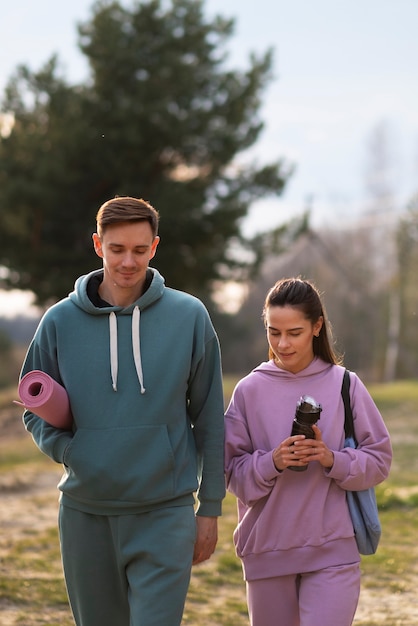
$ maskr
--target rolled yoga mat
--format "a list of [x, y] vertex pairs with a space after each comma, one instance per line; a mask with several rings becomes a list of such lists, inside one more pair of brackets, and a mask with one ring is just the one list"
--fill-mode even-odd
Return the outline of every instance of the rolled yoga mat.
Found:
[[58, 383], [46, 373], [39, 370], [33, 370], [25, 375], [20, 381], [18, 391], [21, 402], [13, 401], [29, 410], [43, 419], [52, 426], [62, 429], [71, 430], [73, 420], [68, 395], [64, 387]]

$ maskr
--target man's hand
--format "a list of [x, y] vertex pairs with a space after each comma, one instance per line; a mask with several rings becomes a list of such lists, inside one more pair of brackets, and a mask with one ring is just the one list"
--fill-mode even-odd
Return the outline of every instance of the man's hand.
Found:
[[194, 549], [193, 560], [193, 565], [195, 565], [209, 559], [215, 550], [218, 538], [217, 523], [217, 517], [205, 517], [196, 515], [197, 535]]

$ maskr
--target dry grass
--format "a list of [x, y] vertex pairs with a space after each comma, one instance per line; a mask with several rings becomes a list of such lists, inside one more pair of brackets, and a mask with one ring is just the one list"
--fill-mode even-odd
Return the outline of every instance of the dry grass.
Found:
[[[56, 525], [57, 503], [56, 485], [61, 469], [38, 452], [20, 424], [20, 415], [0, 412], [0, 492], [2, 499], [0, 514], [0, 620], [1, 626], [73, 625], [67, 603], [61, 568]], [[358, 626], [416, 626], [418, 619], [416, 592], [418, 580], [418, 551], [416, 539], [418, 530], [418, 492], [416, 481], [418, 466], [418, 422], [415, 408], [418, 404], [418, 383], [399, 384], [373, 387], [371, 391], [381, 409], [392, 436], [394, 451], [393, 471], [388, 481], [377, 489], [383, 532], [383, 537], [377, 554], [362, 560], [363, 586], [360, 604], [354, 624]], [[232, 534], [236, 518], [234, 498], [229, 495], [225, 500], [224, 513], [219, 526], [220, 534], [217, 551], [211, 560], [194, 568], [183, 622], [185, 626], [235, 626], [248, 625], [244, 587], [240, 564], [233, 551]], [[10, 407], [10, 393], [5, 404]], [[226, 381], [229, 390], [233, 381]]]

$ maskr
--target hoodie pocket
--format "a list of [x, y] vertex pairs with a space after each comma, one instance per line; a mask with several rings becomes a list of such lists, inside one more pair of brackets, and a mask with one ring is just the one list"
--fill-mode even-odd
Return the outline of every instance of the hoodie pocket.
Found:
[[174, 455], [166, 425], [104, 429], [78, 429], [65, 453], [64, 462], [66, 473], [59, 486], [62, 491], [75, 498], [87, 501], [129, 503], [150, 503], [172, 498], [174, 494]]

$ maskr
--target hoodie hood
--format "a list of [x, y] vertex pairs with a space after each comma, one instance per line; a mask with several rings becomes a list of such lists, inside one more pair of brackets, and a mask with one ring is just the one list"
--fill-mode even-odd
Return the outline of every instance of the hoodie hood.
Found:
[[74, 291], [69, 294], [70, 300], [80, 308], [89, 314], [96, 315], [109, 315], [110, 310], [122, 315], [131, 315], [136, 306], [142, 311], [162, 297], [165, 287], [165, 283], [164, 279], [158, 271], [154, 268], [149, 267], [148, 270], [153, 273], [151, 284], [145, 293], [133, 303], [125, 307], [110, 305], [106, 307], [96, 307], [89, 298], [87, 291], [87, 286], [91, 279], [99, 276], [103, 277], [103, 269], [96, 270], [80, 277], [75, 281]]
[[145, 393], [144, 378], [142, 367], [140, 332], [140, 322], [141, 312], [159, 300], [163, 295], [165, 286], [164, 279], [155, 268], [148, 268], [153, 274], [151, 283], [145, 293], [133, 303], [125, 307], [112, 305], [101, 307], [95, 306], [88, 296], [87, 287], [90, 280], [98, 276], [103, 276], [103, 269], [93, 271], [78, 278], [75, 284], [74, 291], [69, 294], [69, 299], [82, 310], [91, 315], [107, 315], [109, 319], [109, 343], [110, 365], [113, 391], [117, 392], [118, 362], [118, 338], [117, 319], [119, 315], [132, 315], [132, 348], [135, 366], [141, 393]]
[[316, 355], [307, 367], [296, 374], [278, 367], [275, 363], [273, 359], [262, 363], [252, 371], [269, 378], [273, 377], [278, 378], [284, 381], [298, 380], [302, 380], [311, 376], [325, 371], [332, 367], [332, 364], [326, 362]]

